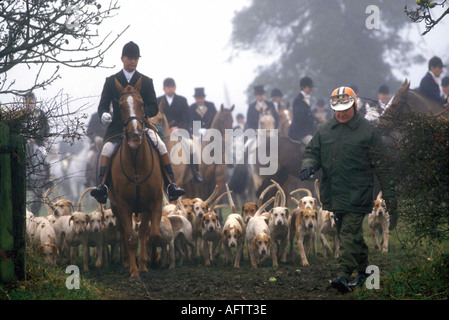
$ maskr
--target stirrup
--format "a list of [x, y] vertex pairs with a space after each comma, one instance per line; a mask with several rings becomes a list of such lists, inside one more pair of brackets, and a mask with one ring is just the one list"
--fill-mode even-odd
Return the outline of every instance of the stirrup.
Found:
[[95, 189], [90, 192], [91, 196], [95, 198], [100, 204], [104, 204], [107, 202], [108, 192], [108, 187], [105, 185], [101, 184]]
[[169, 201], [173, 201], [178, 199], [178, 198], [186, 193], [184, 189], [179, 188], [176, 184], [173, 183], [168, 185], [166, 190], [169, 197]]

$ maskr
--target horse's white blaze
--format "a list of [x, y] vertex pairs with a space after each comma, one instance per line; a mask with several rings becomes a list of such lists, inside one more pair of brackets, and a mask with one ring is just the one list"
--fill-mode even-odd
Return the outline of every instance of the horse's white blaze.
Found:
[[[131, 95], [127, 97], [127, 102], [130, 108], [130, 117], [135, 117], [136, 115], [134, 109], [134, 102], [132, 97]], [[133, 126], [134, 132], [137, 133], [137, 120], [133, 119], [131, 122]]]

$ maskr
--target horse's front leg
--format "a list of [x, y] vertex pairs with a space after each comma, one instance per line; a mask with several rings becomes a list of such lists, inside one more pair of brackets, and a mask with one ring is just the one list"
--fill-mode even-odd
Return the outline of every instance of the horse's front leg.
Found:
[[148, 241], [150, 245], [158, 245], [161, 239], [160, 228], [160, 223], [162, 215], [162, 209], [160, 206], [160, 209], [156, 209], [152, 211], [149, 217], [151, 221], [151, 228], [149, 234]]
[[128, 212], [132, 212], [130, 208], [126, 208], [124, 209], [118, 208], [118, 213], [117, 217], [120, 216], [119, 220], [122, 227], [120, 228], [124, 250], [124, 255], [125, 261], [128, 260], [130, 271], [130, 280], [139, 279], [139, 274], [136, 261], [136, 257], [138, 244], [138, 239], [132, 227], [132, 215]]
[[[145, 278], [148, 274], [147, 263], [148, 259], [147, 250], [147, 244], [146, 244], [149, 231], [149, 224], [150, 218], [149, 214], [142, 214], [142, 218], [141, 223], [139, 227], [138, 234], [140, 246], [140, 253], [139, 257], [138, 266], [139, 274]], [[150, 229], [153, 230], [153, 227]]]

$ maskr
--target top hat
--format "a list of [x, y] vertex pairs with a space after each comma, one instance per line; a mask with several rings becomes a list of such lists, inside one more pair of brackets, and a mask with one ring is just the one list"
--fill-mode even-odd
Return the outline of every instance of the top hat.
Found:
[[264, 86], [262, 85], [257, 85], [259, 86], [255, 86], [254, 89], [254, 94], [256, 95], [260, 95], [265, 94]]
[[195, 97], [204, 97], [206, 96], [204, 92], [204, 88], [195, 88], [194, 98]]
[[124, 46], [122, 50], [122, 56], [125, 56], [131, 58], [135, 58], [140, 57], [140, 50], [138, 45], [131, 41], [124, 45]]

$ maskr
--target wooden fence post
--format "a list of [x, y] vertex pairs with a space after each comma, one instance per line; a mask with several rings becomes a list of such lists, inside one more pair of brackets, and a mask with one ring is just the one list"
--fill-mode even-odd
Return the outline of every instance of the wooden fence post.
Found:
[[15, 274], [18, 280], [25, 280], [25, 268], [26, 246], [26, 164], [25, 145], [23, 137], [17, 134], [10, 134], [10, 145], [13, 147], [14, 151], [11, 158], [11, 173], [12, 187], [11, 185], [12, 201], [13, 230], [14, 244], [14, 249], [16, 253], [15, 260]]
[[[14, 249], [13, 226], [12, 209], [11, 177], [10, 156], [10, 152], [0, 152], [0, 281], [5, 282], [9, 282], [15, 280], [14, 273], [14, 260], [8, 257], [9, 253]], [[4, 124], [0, 123], [0, 148], [3, 148], [7, 149], [9, 145], [9, 128]]]

